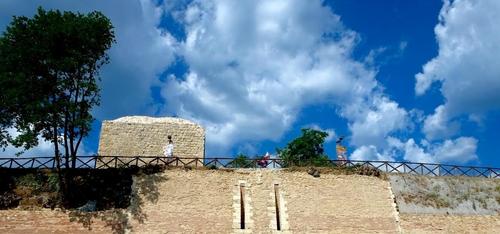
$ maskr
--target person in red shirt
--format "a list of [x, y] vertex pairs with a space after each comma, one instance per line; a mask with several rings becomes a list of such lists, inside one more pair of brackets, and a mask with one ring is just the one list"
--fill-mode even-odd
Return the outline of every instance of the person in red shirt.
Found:
[[262, 157], [262, 159], [258, 160], [257, 163], [260, 167], [265, 168], [267, 167], [269, 163], [268, 160], [270, 159], [270, 155], [267, 151], [265, 155], [265, 156]]

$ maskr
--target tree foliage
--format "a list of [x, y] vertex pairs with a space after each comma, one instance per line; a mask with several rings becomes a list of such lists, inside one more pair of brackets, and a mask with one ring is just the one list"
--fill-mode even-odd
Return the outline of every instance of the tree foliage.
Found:
[[245, 155], [240, 153], [234, 158], [230, 165], [230, 167], [235, 168], [251, 168], [255, 166], [253, 162], [251, 161], [249, 157]]
[[302, 135], [288, 143], [286, 147], [282, 149], [277, 149], [277, 153], [284, 163], [283, 167], [298, 166], [307, 166], [311, 165], [316, 166], [323, 166], [328, 165], [328, 156], [324, 152], [323, 144], [327, 135], [329, 134], [325, 132], [307, 128], [300, 130], [302, 131]]
[[[98, 85], [100, 78], [99, 71], [101, 67], [109, 62], [108, 50], [115, 41], [113, 27], [109, 19], [100, 12], [93, 12], [85, 14], [54, 10], [46, 11], [40, 7], [34, 17], [15, 16], [3, 34], [0, 38], [0, 147], [5, 148], [8, 143], [26, 150], [36, 146], [38, 135], [54, 144], [54, 153], [58, 163], [61, 152], [64, 152], [66, 167], [75, 166], [75, 160], [77, 152], [83, 138], [89, 134], [93, 118], [91, 114], [92, 107], [100, 104], [100, 89]], [[17, 137], [9, 133], [8, 129], [15, 129], [20, 133]]]

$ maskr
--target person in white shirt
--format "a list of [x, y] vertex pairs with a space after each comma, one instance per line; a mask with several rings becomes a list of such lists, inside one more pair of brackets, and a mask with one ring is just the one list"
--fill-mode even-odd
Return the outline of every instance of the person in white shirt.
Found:
[[169, 134], [168, 138], [168, 142], [166, 146], [164, 148], [164, 156], [168, 158], [172, 158], [173, 156], [174, 145], [172, 139], [172, 138]]

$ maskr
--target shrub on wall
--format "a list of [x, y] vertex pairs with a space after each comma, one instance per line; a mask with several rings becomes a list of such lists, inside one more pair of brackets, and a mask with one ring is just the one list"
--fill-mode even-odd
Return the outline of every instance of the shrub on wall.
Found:
[[298, 166], [329, 166], [330, 164], [328, 157], [324, 152], [323, 144], [328, 133], [321, 131], [307, 128], [300, 130], [302, 131], [302, 135], [288, 143], [286, 147], [282, 149], [276, 149], [279, 156], [283, 161], [283, 167]]
[[251, 160], [249, 160], [249, 157], [243, 154], [238, 154], [235, 158], [230, 164], [230, 167], [235, 168], [250, 168], [254, 167], [254, 166]]

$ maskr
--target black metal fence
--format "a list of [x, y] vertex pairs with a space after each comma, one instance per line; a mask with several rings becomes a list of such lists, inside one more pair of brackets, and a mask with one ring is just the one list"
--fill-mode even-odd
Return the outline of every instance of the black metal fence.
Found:
[[[178, 158], [180, 157], [169, 158], [157, 156], [138, 156], [134, 157], [118, 156], [80, 156], [76, 158], [76, 168], [86, 168], [103, 169], [110, 168], [155, 165], [204, 167], [225, 168], [280, 168], [286, 166], [305, 166], [308, 164], [300, 162], [293, 164], [286, 164], [282, 159], [276, 158], [268, 159], [264, 161], [260, 159], [248, 159], [244, 160], [238, 159], [221, 157], [217, 158]], [[387, 173], [404, 173], [420, 175], [437, 176], [465, 176], [495, 178], [500, 178], [500, 168], [448, 165], [444, 164], [403, 162], [377, 161], [343, 160], [329, 160], [326, 166], [347, 168], [360, 167], [371, 167]], [[56, 162], [55, 157], [36, 157], [32, 158], [0, 158], [0, 168], [29, 168], [50, 169], [55, 168]], [[60, 164], [64, 169], [64, 162]]]

